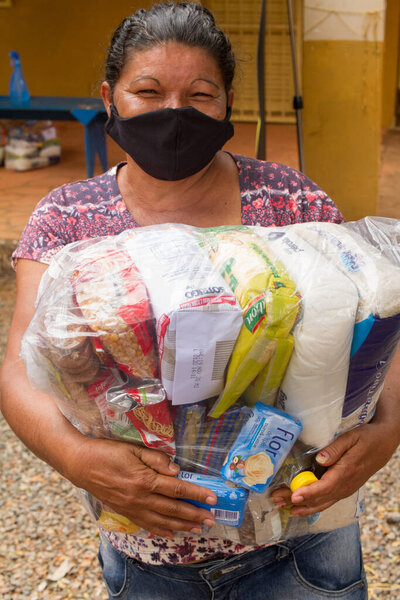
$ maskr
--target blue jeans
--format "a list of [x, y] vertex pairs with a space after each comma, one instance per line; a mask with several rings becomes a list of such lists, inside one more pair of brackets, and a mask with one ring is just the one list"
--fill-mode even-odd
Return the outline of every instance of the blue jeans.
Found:
[[149, 565], [129, 558], [113, 548], [109, 543], [103, 542], [100, 547], [99, 558], [110, 599], [125, 600], [318, 600], [333, 598], [349, 600], [367, 600], [367, 583], [363, 567], [358, 523], [326, 533], [305, 536], [287, 541], [259, 550], [227, 558], [188, 565], [173, 565], [169, 566]]

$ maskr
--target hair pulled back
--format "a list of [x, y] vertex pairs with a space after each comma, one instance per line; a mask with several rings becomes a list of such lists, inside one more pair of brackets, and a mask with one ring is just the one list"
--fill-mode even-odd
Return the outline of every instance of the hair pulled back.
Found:
[[227, 91], [231, 88], [235, 66], [235, 58], [232, 51], [230, 42], [225, 33], [216, 26], [214, 18], [210, 11], [199, 4], [192, 2], [168, 3], [155, 4], [150, 10], [140, 9], [135, 13], [124, 19], [114, 33], [111, 42], [106, 61], [105, 78], [113, 92], [125, 65], [128, 56], [131, 52], [143, 50], [166, 42], [173, 41], [191, 46], [203, 48], [208, 51], [218, 64]]

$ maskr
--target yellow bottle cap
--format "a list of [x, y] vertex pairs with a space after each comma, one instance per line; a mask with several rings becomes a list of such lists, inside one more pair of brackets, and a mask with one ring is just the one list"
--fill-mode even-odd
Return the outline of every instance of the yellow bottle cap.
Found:
[[319, 480], [318, 479], [313, 472], [309, 471], [303, 471], [294, 477], [290, 484], [290, 490], [293, 492], [298, 489], [309, 485]]

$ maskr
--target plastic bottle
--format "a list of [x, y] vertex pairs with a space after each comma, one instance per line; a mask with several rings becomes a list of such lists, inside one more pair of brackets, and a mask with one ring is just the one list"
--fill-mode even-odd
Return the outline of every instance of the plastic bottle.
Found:
[[319, 480], [318, 479], [313, 472], [309, 471], [302, 471], [295, 476], [292, 480], [290, 484], [290, 489], [292, 493], [299, 488], [307, 486]]
[[9, 93], [11, 104], [18, 105], [27, 105], [30, 101], [30, 95], [23, 73], [18, 52], [13, 51], [9, 53], [10, 59], [10, 65], [13, 69], [9, 84]]
[[[293, 504], [289, 504], [281, 509], [281, 516], [282, 528], [285, 532], [286, 536], [291, 537], [296, 530], [296, 536], [300, 536], [309, 533], [308, 528], [316, 523], [320, 517], [321, 513], [318, 512], [305, 517], [303, 525], [301, 522], [302, 518], [300, 518], [300, 522], [290, 519], [291, 514], [291, 510], [294, 506]], [[306, 470], [300, 472], [294, 477], [292, 479], [290, 483], [290, 489], [292, 493], [298, 489], [312, 484], [319, 480], [312, 471]]]

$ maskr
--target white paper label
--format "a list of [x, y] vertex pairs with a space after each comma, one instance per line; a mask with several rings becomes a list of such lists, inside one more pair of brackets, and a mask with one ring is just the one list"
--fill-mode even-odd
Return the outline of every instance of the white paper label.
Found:
[[242, 322], [241, 314], [235, 311], [212, 312], [198, 311], [182, 311], [175, 314], [176, 324], [176, 361], [173, 391], [173, 404], [181, 404], [192, 403], [216, 396], [222, 391], [225, 377], [216, 375], [215, 364], [217, 342], [230, 341], [232, 349]]

